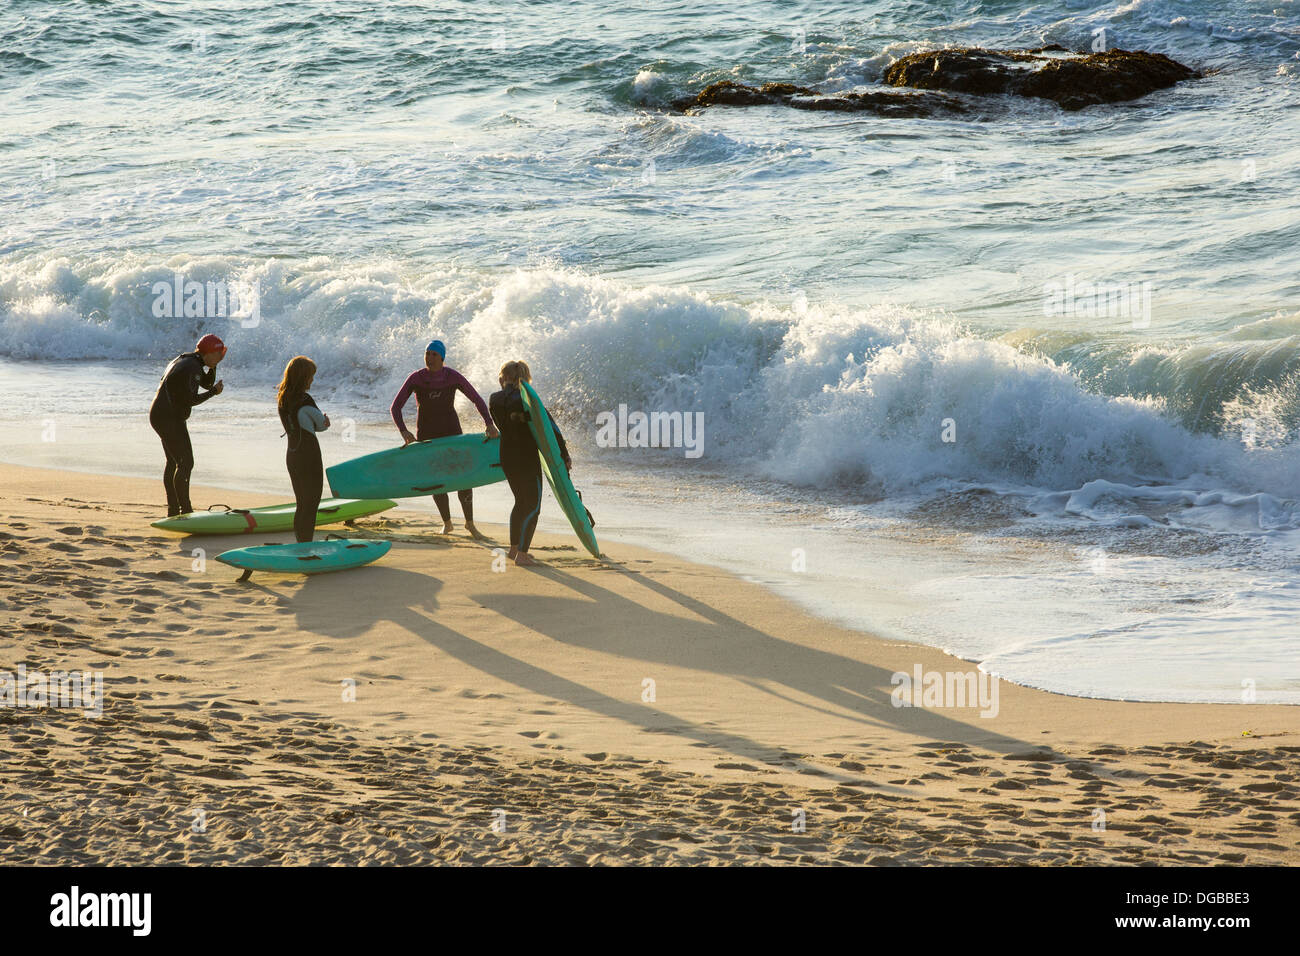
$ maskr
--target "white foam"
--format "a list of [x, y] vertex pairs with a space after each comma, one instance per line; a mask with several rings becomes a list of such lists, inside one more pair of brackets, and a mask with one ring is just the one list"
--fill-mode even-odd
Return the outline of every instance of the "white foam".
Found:
[[[902, 494], [946, 482], [980, 482], [1063, 491], [1102, 479], [1128, 486], [1185, 483], [1194, 491], [1300, 497], [1296, 451], [1282, 439], [1254, 444], [1189, 432], [1168, 415], [1160, 398], [1109, 397], [1089, 392], [1068, 368], [973, 334], [946, 316], [885, 304], [859, 310], [821, 302], [793, 309], [783, 302], [725, 300], [685, 287], [628, 284], [558, 267], [482, 275], [453, 268], [414, 275], [393, 261], [344, 266], [330, 259], [241, 261], [212, 257], [158, 262], [29, 258], [0, 272], [0, 354], [27, 359], [155, 359], [189, 348], [201, 333], [216, 330], [232, 350], [225, 367], [245, 383], [274, 384], [289, 357], [302, 353], [316, 360], [322, 385], [360, 395], [388, 396], [421, 360], [424, 343], [437, 336], [449, 344], [448, 362], [490, 392], [503, 361], [524, 357], [559, 415], [588, 428], [599, 412], [625, 404], [632, 408], [704, 413], [709, 463], [797, 485]], [[248, 329], [233, 321], [157, 318], [150, 286], [179, 272], [196, 279], [234, 275], [261, 288], [261, 323]], [[1263, 422], [1282, 400], [1243, 393], [1227, 418]]]

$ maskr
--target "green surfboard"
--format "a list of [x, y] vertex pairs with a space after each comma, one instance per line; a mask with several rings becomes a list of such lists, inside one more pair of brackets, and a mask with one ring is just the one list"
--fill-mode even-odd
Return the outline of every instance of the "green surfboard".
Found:
[[[254, 532], [272, 532], [292, 530], [296, 511], [295, 502], [280, 505], [249, 509], [232, 509], [225, 506], [213, 506], [222, 509], [190, 513], [159, 520], [151, 523], [156, 528], [188, 534], [201, 535], [234, 534]], [[357, 500], [340, 498], [322, 499], [317, 511], [316, 525], [326, 525], [368, 516], [396, 507], [396, 502], [391, 500]]]
[[332, 494], [360, 498], [403, 498], [453, 492], [503, 481], [505, 477], [499, 462], [499, 438], [486, 439], [482, 433], [459, 435], [417, 442], [356, 458], [327, 468], [326, 473]]
[[284, 544], [270, 544], [230, 550], [216, 556], [216, 561], [245, 570], [244, 580], [253, 571], [263, 571], [313, 574], [350, 569], [371, 563], [386, 554], [392, 546], [391, 541], [364, 539], [327, 539], [318, 541]]
[[586, 549], [597, 558], [602, 557], [594, 533], [594, 521], [582, 501], [581, 495], [574, 486], [564, 465], [549, 417], [536, 392], [529, 383], [521, 383], [522, 398], [529, 415], [529, 427], [538, 446], [543, 471], [557, 501]]

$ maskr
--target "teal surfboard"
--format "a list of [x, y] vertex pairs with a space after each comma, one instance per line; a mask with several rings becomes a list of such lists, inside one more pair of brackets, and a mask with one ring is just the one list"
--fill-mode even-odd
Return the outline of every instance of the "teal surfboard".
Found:
[[[214, 506], [217, 510], [195, 512], [158, 520], [151, 523], [155, 528], [189, 534], [235, 534], [253, 532], [274, 532], [292, 530], [296, 508], [294, 502], [280, 505], [248, 509], [232, 509], [226, 506]], [[359, 500], [332, 498], [321, 501], [317, 511], [316, 526], [326, 525], [372, 515], [397, 506], [393, 500]]]
[[521, 383], [522, 398], [529, 415], [529, 425], [539, 449], [542, 468], [555, 498], [584, 546], [594, 556], [600, 559], [601, 555], [594, 533], [594, 521], [581, 499], [581, 495], [574, 486], [564, 465], [549, 416], [535, 390], [527, 383]]
[[418, 442], [356, 458], [328, 468], [326, 474], [333, 494], [350, 498], [401, 498], [453, 492], [503, 481], [505, 477], [499, 462], [499, 438], [486, 439], [482, 433], [460, 435]]
[[253, 571], [265, 571], [312, 574], [344, 570], [369, 564], [386, 554], [391, 548], [391, 541], [363, 539], [327, 539], [318, 541], [284, 544], [270, 544], [230, 550], [216, 556], [216, 561], [245, 570], [244, 579]]

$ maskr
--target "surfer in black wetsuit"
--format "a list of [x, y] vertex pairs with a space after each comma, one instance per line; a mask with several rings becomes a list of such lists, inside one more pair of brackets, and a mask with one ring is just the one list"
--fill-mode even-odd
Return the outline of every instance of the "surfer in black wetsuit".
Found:
[[[532, 382], [528, 365], [522, 361], [511, 361], [500, 369], [499, 380], [502, 389], [489, 397], [489, 410], [500, 432], [500, 462], [515, 499], [510, 519], [510, 549], [508, 555], [518, 566], [537, 564], [528, 552], [536, 527], [542, 493], [542, 476], [538, 447], [528, 424], [530, 417], [521, 397], [520, 382]], [[571, 472], [571, 461], [564, 438], [548, 413], [565, 467]]]
[[197, 343], [195, 351], [179, 355], [170, 363], [164, 373], [149, 412], [150, 424], [161, 439], [166, 457], [166, 464], [163, 478], [167, 499], [168, 518], [193, 511], [189, 493], [189, 486], [194, 460], [187, 424], [191, 409], [223, 391], [223, 382], [215, 380], [216, 365], [225, 357], [226, 347], [216, 335], [207, 334]]
[[320, 447], [316, 434], [327, 429], [330, 423], [328, 417], [321, 412], [308, 392], [317, 367], [310, 358], [299, 355], [289, 361], [277, 391], [277, 408], [287, 441], [286, 463], [296, 499], [294, 526], [295, 537], [298, 542], [310, 542], [313, 538], [318, 509], [322, 494], [324, 474]]

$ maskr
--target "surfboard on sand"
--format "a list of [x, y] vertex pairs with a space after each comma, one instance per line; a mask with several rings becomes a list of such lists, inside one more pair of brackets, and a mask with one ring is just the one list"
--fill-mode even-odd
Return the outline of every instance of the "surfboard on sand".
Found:
[[[293, 529], [296, 503], [248, 509], [232, 509], [225, 505], [215, 506], [207, 511], [193, 512], [152, 522], [153, 527], [192, 535], [287, 531]], [[321, 526], [368, 516], [396, 507], [396, 502], [391, 500], [360, 500], [332, 498], [321, 501], [317, 511], [316, 525]]]
[[216, 556], [216, 561], [245, 570], [240, 580], [247, 580], [253, 571], [260, 571], [314, 574], [350, 569], [368, 564], [383, 556], [390, 550], [392, 542], [383, 540], [333, 538], [318, 541], [284, 544], [269, 544], [229, 550]]
[[466, 434], [417, 442], [359, 457], [327, 468], [326, 475], [333, 494], [353, 498], [402, 498], [454, 492], [502, 481], [505, 477], [499, 462], [499, 438], [486, 439], [483, 434]]
[[549, 417], [537, 393], [529, 383], [523, 382], [521, 386], [523, 402], [529, 413], [529, 425], [538, 446], [543, 471], [552, 490], [554, 496], [585, 548], [596, 558], [602, 557], [594, 533], [594, 520], [582, 501], [581, 494], [574, 486], [564, 465]]

